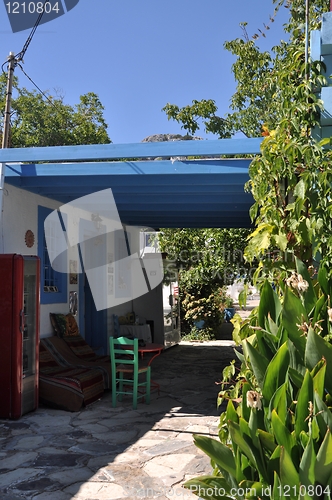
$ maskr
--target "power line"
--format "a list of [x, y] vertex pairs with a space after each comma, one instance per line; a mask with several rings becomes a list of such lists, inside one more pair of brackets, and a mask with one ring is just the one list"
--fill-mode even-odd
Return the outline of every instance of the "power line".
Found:
[[17, 62], [22, 61], [25, 54], [37, 29], [38, 25], [39, 25], [45, 10], [45, 4], [50, 0], [45, 0], [43, 6], [43, 8], [38, 17], [23, 47], [22, 51], [18, 53], [15, 57], [15, 58]]
[[40, 93], [41, 94], [45, 97], [46, 100], [56, 108], [56, 106], [52, 100], [44, 93], [32, 79], [23, 69], [21, 65], [22, 64], [17, 63], [18, 66], [31, 83], [35, 86]]
[[[3, 129], [2, 134], [2, 148], [8, 147], [9, 136], [10, 126], [11, 106], [12, 88], [13, 82], [14, 70], [17, 64], [21, 61], [23, 62], [23, 58], [35, 33], [44, 13], [47, 0], [44, 0], [43, 7], [24, 45], [22, 50], [16, 56], [11, 52], [7, 60], [2, 66], [2, 72], [3, 70], [3, 66], [8, 62], [8, 69], [7, 88], [6, 92], [5, 113]], [[0, 182], [1, 185], [1, 179]]]

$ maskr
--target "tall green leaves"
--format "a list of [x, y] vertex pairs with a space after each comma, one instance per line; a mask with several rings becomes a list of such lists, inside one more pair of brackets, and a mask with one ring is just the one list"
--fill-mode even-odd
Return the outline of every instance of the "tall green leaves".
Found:
[[[293, 272], [282, 286], [283, 293], [281, 298], [266, 280], [262, 287], [262, 294], [251, 336], [243, 341], [242, 367], [236, 381], [241, 390], [233, 402], [229, 400], [225, 414], [220, 415], [223, 431], [219, 434], [222, 444], [204, 436], [195, 436], [195, 442], [211, 459], [216, 466], [213, 475], [189, 480], [185, 486], [204, 499], [233, 497], [246, 499], [257, 498], [278, 500], [285, 497], [297, 500], [301, 498], [308, 500], [321, 498], [330, 499], [332, 472], [332, 415], [330, 406], [332, 390], [332, 346], [320, 335], [321, 331], [313, 321], [320, 323], [323, 314], [328, 314], [319, 304], [321, 296], [328, 300], [324, 293], [330, 290], [331, 283], [324, 271], [318, 272], [318, 283], [313, 282], [302, 262], [296, 261], [297, 273]], [[211, 484], [221, 488], [211, 493]]]

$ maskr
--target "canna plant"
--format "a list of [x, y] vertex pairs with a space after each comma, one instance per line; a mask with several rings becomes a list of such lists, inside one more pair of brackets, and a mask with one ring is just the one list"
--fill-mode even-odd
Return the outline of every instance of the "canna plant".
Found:
[[[296, 270], [279, 286], [282, 291], [280, 298], [267, 280], [262, 287], [260, 303], [251, 330], [252, 334], [242, 339], [242, 352], [236, 352], [242, 366], [232, 390], [221, 390], [221, 399], [228, 399], [227, 408], [220, 418], [219, 441], [206, 436], [194, 435], [195, 444], [210, 457], [213, 468], [213, 474], [188, 480], [183, 486], [204, 499], [296, 499], [332, 499], [332, 396], [332, 346], [329, 342], [331, 316], [330, 299], [332, 291], [327, 269], [321, 266], [315, 279], [310, 276], [304, 264], [296, 258]], [[234, 364], [224, 372], [229, 378], [234, 372]]]

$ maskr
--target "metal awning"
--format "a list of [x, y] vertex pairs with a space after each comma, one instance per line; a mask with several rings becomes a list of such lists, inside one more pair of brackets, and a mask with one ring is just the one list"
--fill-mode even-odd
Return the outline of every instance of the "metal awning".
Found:
[[156, 143], [94, 145], [90, 146], [67, 146], [40, 148], [20, 148], [0, 150], [0, 163], [5, 164], [5, 182], [22, 189], [65, 203], [101, 190], [111, 187], [122, 224], [145, 226], [153, 228], [168, 227], [250, 227], [249, 209], [253, 202], [252, 196], [244, 191], [244, 185], [249, 179], [248, 170], [251, 159], [225, 158], [224, 155], [248, 155], [259, 154], [260, 139], [225, 139], [217, 141], [183, 141]]

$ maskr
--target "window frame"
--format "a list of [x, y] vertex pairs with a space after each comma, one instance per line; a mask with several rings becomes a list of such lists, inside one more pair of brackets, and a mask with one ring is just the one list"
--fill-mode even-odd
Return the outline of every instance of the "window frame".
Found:
[[40, 259], [40, 304], [47, 304], [64, 303], [68, 302], [67, 294], [68, 284], [68, 274], [54, 271], [57, 277], [58, 292], [44, 292], [44, 272], [45, 262], [44, 256], [45, 250], [45, 246], [44, 221], [49, 214], [53, 212], [53, 209], [38, 205], [38, 255]]

